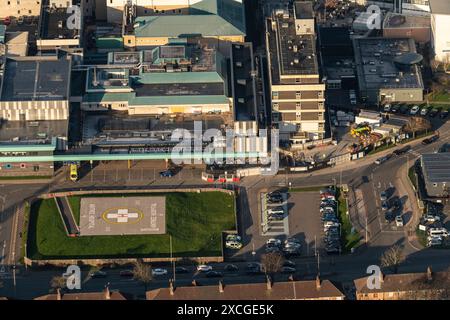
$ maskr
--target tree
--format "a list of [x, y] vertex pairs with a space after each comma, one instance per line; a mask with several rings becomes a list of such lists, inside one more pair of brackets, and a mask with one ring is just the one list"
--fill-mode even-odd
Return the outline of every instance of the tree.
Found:
[[279, 253], [275, 252], [273, 252], [262, 255], [261, 259], [262, 267], [263, 267], [266, 274], [271, 275], [276, 273], [279, 272], [282, 267], [284, 261], [284, 257]]
[[396, 274], [398, 270], [398, 266], [404, 261], [403, 248], [397, 245], [395, 245], [385, 251], [381, 257], [381, 266], [386, 268], [390, 268]]
[[144, 263], [142, 259], [137, 259], [137, 260], [134, 265], [133, 272], [134, 279], [135, 279], [142, 283], [144, 286], [145, 291], [147, 291], [147, 287], [149, 283], [153, 280], [152, 269], [150, 265], [145, 263]]
[[67, 281], [65, 277], [61, 276], [55, 276], [51, 279], [50, 284], [51, 288], [55, 291], [59, 290], [57, 289], [62, 289], [66, 288], [66, 285]]
[[410, 117], [405, 127], [405, 131], [413, 133], [413, 138], [415, 138], [416, 132], [421, 131], [427, 131], [431, 129], [431, 124], [427, 119], [420, 117]]

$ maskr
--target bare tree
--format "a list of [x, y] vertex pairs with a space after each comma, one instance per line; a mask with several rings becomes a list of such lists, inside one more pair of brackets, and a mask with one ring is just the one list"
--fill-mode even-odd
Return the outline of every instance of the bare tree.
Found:
[[149, 283], [153, 280], [152, 269], [150, 265], [145, 263], [144, 263], [142, 259], [137, 259], [137, 260], [134, 265], [133, 272], [134, 279], [135, 279], [141, 282], [144, 286], [145, 291], [147, 291], [147, 287]]
[[398, 266], [404, 261], [403, 248], [397, 245], [395, 245], [385, 251], [381, 257], [381, 266], [386, 268], [390, 268], [394, 273], [398, 273]]
[[50, 287], [55, 291], [58, 289], [62, 289], [66, 288], [66, 285], [67, 281], [65, 277], [61, 276], [55, 276], [51, 279], [50, 283]]
[[431, 124], [427, 119], [420, 117], [410, 117], [405, 127], [405, 131], [413, 133], [413, 138], [415, 138], [416, 132], [421, 131], [427, 131], [431, 129]]
[[284, 261], [284, 257], [279, 253], [275, 252], [273, 252], [262, 255], [261, 259], [262, 267], [263, 267], [266, 274], [271, 275], [277, 273], [282, 267]]

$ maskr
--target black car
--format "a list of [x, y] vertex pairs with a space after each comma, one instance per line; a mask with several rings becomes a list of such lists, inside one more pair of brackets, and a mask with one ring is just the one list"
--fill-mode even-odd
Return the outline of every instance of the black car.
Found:
[[389, 223], [393, 222], [395, 220], [395, 216], [394, 212], [390, 211], [388, 212], [386, 212], [384, 216], [386, 222]]
[[189, 270], [187, 268], [179, 266], [180, 267], [176, 267], [175, 270], [176, 273], [189, 273]]
[[441, 119], [444, 119], [448, 116], [449, 112], [448, 110], [445, 110], [441, 112], [440, 115], [439, 115]]
[[285, 216], [284, 214], [273, 213], [275, 214], [270, 214], [268, 218], [269, 220], [273, 220], [278, 221], [282, 220], [286, 217]]
[[391, 200], [391, 204], [394, 210], [397, 210], [401, 208], [401, 202], [399, 198], [397, 197], [393, 197]]
[[210, 271], [205, 274], [206, 277], [211, 278], [223, 277], [223, 274], [221, 272], [215, 271]]
[[394, 151], [393, 150], [393, 154], [397, 155], [398, 156], [403, 154], [409, 151], [410, 149], [411, 151], [411, 146], [407, 145], [409, 146], [406, 146], [402, 148], [398, 149]]
[[296, 269], [292, 267], [285, 266], [281, 268], [281, 273], [289, 273], [289, 274], [297, 272], [296, 271]]
[[267, 202], [271, 204], [282, 203], [283, 201], [283, 197], [273, 196], [267, 198]]
[[393, 113], [397, 113], [399, 109], [399, 105], [393, 105], [391, 108], [391, 112]]
[[227, 264], [224, 269], [225, 271], [230, 272], [237, 272], [239, 269], [237, 265], [233, 264]]
[[409, 113], [409, 109], [410, 109], [408, 105], [403, 105], [400, 107], [400, 111], [402, 114], [406, 114]]
[[286, 267], [288, 267], [295, 268], [296, 264], [292, 261], [288, 260], [286, 260], [283, 262], [283, 266]]
[[428, 113], [429, 117], [433, 117], [433, 118], [438, 114], [439, 110], [434, 108]]
[[438, 140], [439, 138], [439, 136], [437, 135], [435, 135], [429, 138], [424, 139], [422, 142], [423, 146], [424, 145], [430, 144]]

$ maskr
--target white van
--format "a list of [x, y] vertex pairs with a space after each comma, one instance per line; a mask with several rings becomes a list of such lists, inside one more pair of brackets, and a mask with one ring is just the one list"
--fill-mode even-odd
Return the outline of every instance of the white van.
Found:
[[428, 232], [428, 234], [432, 237], [448, 237], [449, 235], [448, 230], [444, 228], [430, 228]]

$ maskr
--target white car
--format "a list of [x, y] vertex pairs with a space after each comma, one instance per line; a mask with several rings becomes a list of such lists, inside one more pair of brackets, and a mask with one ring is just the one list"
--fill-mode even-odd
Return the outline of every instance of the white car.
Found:
[[418, 112], [420, 108], [418, 108], [420, 107], [416, 105], [412, 107], [410, 111], [411, 116], [412, 115], [416, 115]]
[[197, 267], [197, 271], [201, 272], [205, 272], [212, 271], [213, 267], [212, 269], [212, 266], [201, 264], [203, 265], [198, 265]]
[[280, 208], [269, 208], [267, 211], [268, 214], [270, 215], [274, 214], [275, 215], [282, 215], [284, 214], [284, 210]]
[[240, 249], [242, 248], [242, 244], [241, 242], [233, 241], [226, 241], [225, 246], [227, 247], [225, 248], [232, 249]]
[[433, 223], [439, 221], [440, 221], [440, 217], [438, 216], [436, 216], [428, 214], [424, 216], [424, 220], [427, 222]]
[[162, 276], [167, 274], [169, 272], [165, 269], [159, 268], [154, 268], [156, 269], [152, 269], [152, 275], [155, 276]]
[[395, 218], [396, 226], [399, 227], [403, 227], [403, 220], [402, 216], [398, 215], [400, 216], [396, 216]]
[[435, 246], [442, 245], [443, 240], [442, 237], [428, 237], [427, 239], [428, 243], [427, 241], [428, 246]]
[[266, 241], [266, 245], [271, 246], [269, 245], [277, 246], [281, 246], [282, 243], [281, 240], [273, 238], [270, 239]]
[[420, 111], [420, 115], [425, 116], [428, 114], [429, 108], [427, 107], [423, 107]]
[[391, 110], [391, 105], [390, 104], [386, 104], [384, 107], [384, 111], [386, 112], [390, 112]]

